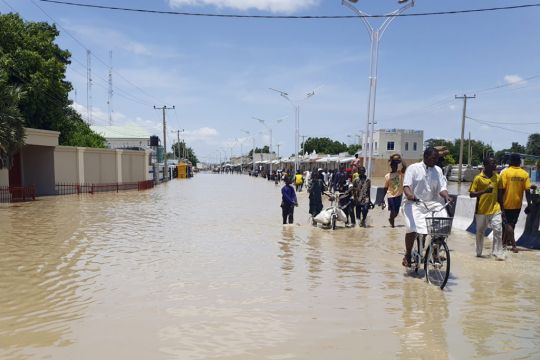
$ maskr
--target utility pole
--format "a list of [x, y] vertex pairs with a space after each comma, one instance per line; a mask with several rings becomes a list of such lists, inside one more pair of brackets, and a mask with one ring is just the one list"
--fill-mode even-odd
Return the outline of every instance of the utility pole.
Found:
[[277, 144], [276, 147], [277, 145], [277, 157], [279, 161], [280, 158], [280, 149], [279, 151], [281, 144]]
[[461, 187], [462, 177], [463, 154], [464, 140], [464, 134], [466, 114], [467, 104], [467, 100], [470, 99], [475, 99], [476, 95], [471, 96], [467, 96], [465, 93], [463, 96], [455, 96], [455, 99], [463, 99], [464, 101], [463, 111], [462, 116], [461, 133], [460, 142], [459, 163], [458, 170], [458, 189], [459, 191]]
[[180, 146], [180, 140], [179, 136], [180, 132], [184, 132], [184, 129], [181, 130], [173, 130], [170, 132], [178, 134], [177, 135], [177, 147], [178, 155], [176, 155], [176, 150], [175, 152], [175, 156], [178, 158], [176, 159], [181, 159]]
[[472, 153], [471, 138], [471, 134], [469, 131], [468, 146], [468, 166], [470, 167], [472, 163], [471, 158]]
[[164, 105], [163, 107], [158, 107], [154, 106], [154, 109], [158, 110], [162, 110], [163, 118], [163, 134], [164, 140], [163, 138], [164, 150], [164, 159], [163, 178], [163, 182], [167, 181], [168, 175], [167, 154], [167, 146], [166, 139], [167, 135], [166, 128], [166, 110], [174, 110], [175, 106], [173, 105], [172, 107], [168, 107]]

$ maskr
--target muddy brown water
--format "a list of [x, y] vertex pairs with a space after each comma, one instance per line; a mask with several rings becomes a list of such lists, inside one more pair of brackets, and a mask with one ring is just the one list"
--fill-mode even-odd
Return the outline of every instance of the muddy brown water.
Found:
[[[387, 228], [387, 211], [376, 208], [370, 213], [369, 228], [326, 230], [309, 226], [307, 193], [300, 193], [293, 226], [281, 226], [280, 191], [271, 181], [239, 175], [199, 174], [191, 180], [176, 180], [148, 191], [42, 198], [35, 202], [0, 206], [0, 359], [310, 359], [397, 358], [401, 359], [540, 358], [540, 254], [529, 250], [510, 255], [506, 263], [474, 258], [474, 236], [455, 230], [448, 242], [452, 251], [452, 275], [444, 292], [405, 272], [401, 265], [404, 227]], [[489, 253], [490, 241], [486, 241], [485, 255]]]

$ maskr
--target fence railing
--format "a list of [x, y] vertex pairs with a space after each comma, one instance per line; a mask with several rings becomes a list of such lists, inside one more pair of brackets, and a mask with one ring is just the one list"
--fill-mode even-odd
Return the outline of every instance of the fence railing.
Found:
[[135, 182], [125, 183], [117, 183], [95, 184], [60, 183], [55, 184], [56, 195], [84, 194], [91, 194], [103, 192], [116, 192], [128, 190], [146, 190], [154, 187], [154, 184], [152, 180]]
[[0, 186], [0, 203], [6, 203], [28, 201], [35, 200], [36, 194], [35, 186], [30, 186], [22, 187]]

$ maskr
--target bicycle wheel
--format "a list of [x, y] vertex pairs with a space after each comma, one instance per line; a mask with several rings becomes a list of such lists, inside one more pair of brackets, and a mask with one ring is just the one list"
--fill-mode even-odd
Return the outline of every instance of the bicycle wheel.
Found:
[[424, 260], [424, 268], [426, 275], [426, 281], [443, 289], [445, 286], [449, 277], [450, 269], [450, 253], [444, 238], [437, 239], [433, 239], [426, 250], [426, 254]]

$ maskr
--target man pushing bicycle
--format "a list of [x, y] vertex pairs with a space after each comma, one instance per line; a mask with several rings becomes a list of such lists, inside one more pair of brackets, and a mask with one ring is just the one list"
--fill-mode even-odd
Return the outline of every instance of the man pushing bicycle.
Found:
[[[405, 242], [406, 252], [402, 262], [403, 266], [411, 267], [411, 253], [417, 234], [427, 235], [428, 233], [425, 219], [427, 215], [426, 208], [418, 205], [418, 199], [426, 203], [435, 202], [440, 204], [443, 200], [448, 203], [452, 201], [448, 193], [446, 185], [447, 183], [441, 168], [436, 165], [439, 159], [439, 152], [433, 147], [429, 147], [425, 149], [423, 156], [423, 161], [410, 165], [406, 170], [403, 183], [403, 189], [406, 200], [403, 205], [402, 210], [404, 216], [406, 228]], [[447, 211], [443, 209], [445, 217]]]

